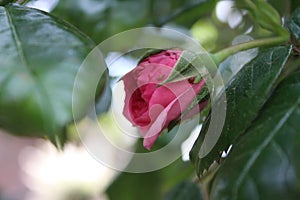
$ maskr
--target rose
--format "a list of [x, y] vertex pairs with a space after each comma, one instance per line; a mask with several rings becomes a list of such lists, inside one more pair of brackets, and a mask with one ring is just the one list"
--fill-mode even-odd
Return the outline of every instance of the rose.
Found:
[[[150, 149], [163, 129], [167, 128], [169, 124], [172, 120], [179, 119], [180, 115], [186, 110], [204, 85], [204, 80], [201, 81], [195, 84], [193, 78], [188, 79], [175, 82], [171, 82], [161, 85], [158, 84], [162, 83], [167, 78], [182, 54], [182, 50], [165, 50], [153, 55], [148, 56], [141, 61], [138, 66], [128, 73], [123, 77], [125, 93], [125, 105], [123, 111], [124, 116], [135, 126], [139, 129], [144, 138], [144, 148]], [[204, 107], [206, 103], [200, 103], [199, 107], [195, 107], [188, 115], [191, 116]]]

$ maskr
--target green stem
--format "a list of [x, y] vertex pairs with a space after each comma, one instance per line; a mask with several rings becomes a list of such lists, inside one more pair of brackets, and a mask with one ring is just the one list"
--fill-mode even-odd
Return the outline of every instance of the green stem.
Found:
[[286, 35], [285, 36], [281, 36], [269, 38], [253, 40], [251, 41], [235, 45], [224, 49], [212, 55], [212, 57], [216, 64], [218, 65], [228, 57], [238, 52], [254, 48], [259, 47], [272, 46], [282, 44], [288, 41], [290, 36]]
[[203, 200], [209, 200], [209, 196], [208, 187], [207, 185], [200, 184], [200, 186], [199, 184], [200, 188]]

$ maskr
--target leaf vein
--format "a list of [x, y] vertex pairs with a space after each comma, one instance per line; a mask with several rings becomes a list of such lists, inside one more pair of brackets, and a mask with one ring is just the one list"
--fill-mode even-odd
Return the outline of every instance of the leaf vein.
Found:
[[269, 135], [263, 142], [259, 147], [258, 145], [257, 151], [253, 153], [253, 154], [250, 158], [246, 164], [239, 177], [238, 177], [235, 185], [233, 191], [235, 199], [236, 199], [238, 192], [239, 187], [244, 179], [246, 175], [257, 159], [261, 153], [270, 143], [276, 134], [282, 127], [287, 121], [295, 109], [297, 108], [298, 104], [300, 104], [300, 97], [299, 97], [296, 102], [294, 106], [292, 106], [279, 122], [270, 133]]
[[10, 25], [10, 29], [12, 33], [16, 46], [18, 54], [22, 64], [23, 64], [25, 68], [26, 67], [28, 71], [31, 71], [25, 58], [25, 56], [20, 39], [16, 30], [16, 28], [14, 24], [11, 16], [7, 9], [5, 9], [9, 25]]
[[[53, 104], [51, 103], [50, 96], [48, 93], [46, 88], [41, 81], [38, 76], [30, 67], [26, 59], [26, 58], [25, 54], [23, 50], [23, 46], [19, 36], [15, 25], [13, 21], [13, 19], [10, 13], [9, 12], [8, 8], [5, 7], [5, 10], [9, 26], [12, 33], [12, 36], [16, 45], [16, 47], [21, 63], [26, 69], [29, 74], [31, 74], [31, 76], [30, 76], [35, 83], [35, 86], [38, 91], [43, 99], [44, 100], [39, 103], [41, 103], [40, 105], [36, 104], [40, 109], [41, 112], [49, 113], [53, 118], [55, 117]], [[42, 120], [45, 122], [43, 125], [45, 127], [45, 131], [48, 132], [53, 129], [51, 125], [48, 125], [51, 123], [47, 123], [45, 118]], [[52, 132], [49, 133], [53, 134]], [[13, 72], [12, 75], [14, 74]]]

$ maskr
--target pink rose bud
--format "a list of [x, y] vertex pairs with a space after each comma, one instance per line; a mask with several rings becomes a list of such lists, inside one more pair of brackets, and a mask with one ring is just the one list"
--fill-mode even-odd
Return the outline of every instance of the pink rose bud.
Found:
[[[182, 50], [165, 50], [143, 59], [136, 68], [126, 74], [123, 78], [126, 96], [125, 99], [125, 104], [123, 112], [124, 116], [140, 131], [144, 138], [144, 148], [150, 149], [163, 129], [167, 128], [171, 121], [179, 118], [184, 111], [186, 111], [189, 106], [204, 85], [204, 80], [203, 80], [196, 84], [192, 81], [195, 79], [190, 79], [167, 83], [162, 85], [158, 85], [166, 80], [182, 54]], [[202, 102], [197, 108], [192, 110], [188, 115], [190, 116], [195, 114], [207, 104]]]

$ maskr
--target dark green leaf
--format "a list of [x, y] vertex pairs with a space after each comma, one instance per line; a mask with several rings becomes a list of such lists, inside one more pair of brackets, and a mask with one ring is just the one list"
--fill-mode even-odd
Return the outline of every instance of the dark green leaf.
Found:
[[[204, 169], [208, 169], [211, 164], [215, 161], [219, 161], [222, 151], [226, 151], [230, 145], [234, 143], [237, 137], [244, 133], [247, 128], [255, 118], [258, 112], [266, 101], [274, 88], [277, 80], [283, 68], [290, 53], [290, 47], [276, 47], [261, 51], [257, 57], [249, 63], [243, 67], [233, 79], [226, 87], [226, 97], [227, 103], [225, 123], [222, 130], [221, 135], [216, 144], [213, 148], [204, 158], [200, 158], [199, 155], [200, 149], [204, 146], [209, 145], [204, 143], [206, 135], [210, 125], [210, 118], [208, 118], [204, 124], [200, 134], [190, 154], [192, 162], [195, 164], [198, 175], [201, 175]], [[223, 109], [217, 107], [221, 105], [217, 99], [214, 105], [217, 111]], [[212, 124], [213, 127], [218, 124]]]
[[[153, 172], [143, 173], [139, 173], [135, 174], [131, 173], [121, 173], [118, 178], [114, 181], [107, 191], [110, 200], [120, 200], [118, 199], [127, 200], [139, 200], [141, 199], [145, 200], [162, 199], [165, 193], [173, 187], [179, 182], [189, 178], [194, 175], [194, 171], [192, 166], [190, 163], [184, 162], [180, 159], [179, 159], [173, 163], [165, 168]], [[138, 145], [138, 148], [142, 147], [142, 142]]]
[[161, 192], [160, 183], [160, 178], [161, 178], [159, 173], [152, 172], [148, 173], [138, 174], [125, 173], [120, 174], [114, 182], [108, 189], [107, 193], [109, 197], [110, 200], [141, 200], [139, 199], [147, 200], [160, 199]]
[[300, 1], [296, 0], [289, 0], [291, 1], [290, 6], [291, 11], [295, 11], [294, 10], [299, 8], [300, 6]]
[[156, 26], [161, 26], [170, 22], [174, 22], [183, 26], [189, 27], [203, 15], [210, 14], [215, 5], [217, 0], [210, 1], [206, 0], [188, 0], [184, 1], [172, 0], [165, 1], [157, 0], [141, 0], [137, 1], [129, 0], [118, 0], [114, 1], [106, 0], [60, 0], [57, 6], [52, 12], [55, 15], [70, 22], [88, 35], [96, 42], [100, 42], [115, 34], [131, 29], [145, 26], [153, 23]]
[[[13, 133], [20, 135], [27, 135], [45, 137], [49, 138], [53, 143], [64, 138], [61, 133], [65, 125], [73, 120], [72, 110], [72, 94], [75, 78], [81, 64], [94, 45], [92, 41], [73, 27], [57, 19], [52, 17], [46, 13], [38, 10], [15, 5], [8, 5], [5, 7], [0, 7], [0, 36], [1, 40], [0, 47], [1, 51], [0, 58], [1, 61], [0, 66], [1, 71], [0, 78], [0, 127], [8, 130]], [[98, 75], [95, 72], [97, 68], [105, 68], [98, 63], [86, 72], [87, 76]], [[91, 83], [83, 80], [80, 86], [82, 90], [89, 90]], [[84, 94], [75, 99], [83, 105], [86, 105]], [[81, 110], [77, 116], [83, 116], [86, 111], [86, 107]]]
[[5, 5], [14, 1], [15, 0], [0, 0], [0, 6], [1, 6]]
[[[101, 115], [102, 113], [107, 112], [111, 104], [112, 93], [110, 85], [110, 82], [108, 78], [107, 77], [106, 83], [104, 82], [100, 85], [105, 87], [101, 88], [103, 89], [99, 98], [97, 99], [95, 107], [97, 116], [98, 115]], [[104, 78], [101, 80], [105, 81]]]
[[242, 199], [246, 200], [259, 199], [300, 199], [300, 131], [300, 73], [298, 72], [285, 80], [275, 91], [272, 97], [265, 105], [259, 116], [238, 143], [233, 147], [232, 151], [219, 170], [213, 183], [211, 194], [212, 199]]
[[202, 198], [200, 188], [196, 183], [188, 181], [185, 181], [178, 184], [178, 185], [169, 192], [165, 198], [165, 200], [201, 200]]
[[292, 35], [294, 35], [297, 40], [299, 40], [300, 38], [300, 8], [297, 8], [292, 14], [290, 18], [287, 22], [287, 26]]
[[164, 25], [169, 22], [174, 22], [188, 28], [192, 26], [197, 20], [206, 15], [210, 15], [215, 6], [218, 1], [216, 0], [187, 0], [183, 2], [175, 0], [164, 1], [165, 5], [164, 6], [160, 0], [154, 0], [155, 4], [156, 3], [159, 8], [160, 9], [154, 10], [155, 21], [154, 22], [155, 25], [160, 26]]
[[143, 26], [147, 24], [149, 19], [148, 13], [150, 9], [150, 3], [148, 0], [132, 1], [128, 0], [122, 1], [98, 0], [60, 0], [57, 6], [52, 12], [54, 15], [66, 20], [71, 23], [77, 27], [82, 31], [91, 37], [97, 43], [102, 41], [113, 35], [132, 28], [137, 28]]

